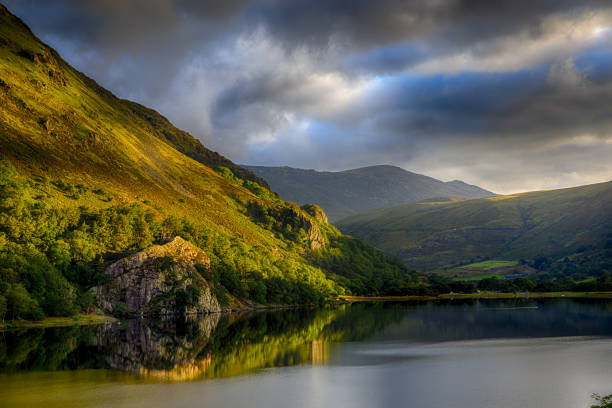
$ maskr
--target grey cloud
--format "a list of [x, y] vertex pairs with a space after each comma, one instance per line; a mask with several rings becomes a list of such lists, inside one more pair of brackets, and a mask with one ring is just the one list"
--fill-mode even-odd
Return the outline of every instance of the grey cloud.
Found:
[[[513, 182], [504, 167], [512, 167], [514, 179], [539, 174], [576, 174], [571, 182], [594, 180], [612, 170], [612, 163], [593, 164], [610, 152], [612, 83], [612, 47], [609, 40], [596, 44], [601, 55], [570, 59], [582, 46], [561, 46], [528, 50], [528, 44], [546, 43], [552, 31], [563, 36], [566, 26], [547, 26], [551, 16], [559, 14], [569, 22], [607, 9], [609, 16], [611, 5], [606, 1], [426, 0], [412, 1], [330, 0], [326, 1], [286, 0], [223, 0], [209, 1], [175, 0], [130, 1], [114, 0], [9, 0], [8, 6], [69, 61], [120, 96], [133, 99], [157, 109], [212, 148], [236, 160], [253, 164], [279, 164], [333, 170], [372, 164], [392, 163], [447, 179], [462, 178], [500, 192]], [[469, 58], [469, 63], [453, 65], [455, 56]]]
[[270, 148], [250, 155], [252, 164], [294, 165], [332, 170], [382, 163], [392, 163], [447, 179], [462, 178], [500, 192], [512, 192], [524, 189], [550, 188], [606, 180], [612, 176], [612, 168], [608, 159], [612, 154], [612, 105], [603, 102], [612, 100], [612, 81], [594, 83], [568, 59], [546, 70], [518, 75], [494, 75], [495, 81], [483, 81], [478, 74], [458, 82], [456, 89], [443, 82], [418, 90], [395, 83], [390, 84], [391, 91], [379, 90], [380, 96], [369, 95], [373, 103], [361, 107], [360, 119], [348, 125], [338, 117], [335, 125], [310, 132], [311, 150], [298, 149], [290, 136]]
[[[9, 7], [22, 16], [41, 33], [69, 36], [98, 47], [107, 47], [112, 51], [122, 50], [135, 51], [135, 46], [141, 47], [158, 46], [155, 41], [163, 40], [166, 35], [173, 37], [172, 30], [185, 28], [180, 26], [196, 20], [200, 26], [207, 24], [215, 26], [218, 31], [223, 32], [223, 22], [237, 14], [248, 5], [248, 0], [210, 0], [206, 1], [184, 0], [133, 0], [129, 1], [117, 0], [8, 0]], [[174, 45], [180, 47], [187, 45], [179, 43]], [[198, 41], [202, 38], [194, 38], [189, 41]]]
[[[603, 0], [571, 1], [535, 1], [441, 0], [437, 1], [419, 0], [400, 1], [394, 0], [332, 0], [313, 2], [309, 0], [139, 0], [132, 1], [112, 0], [9, 0], [9, 4], [41, 33], [49, 35], [66, 36], [110, 52], [125, 51], [133, 52], [150, 47], [187, 48], [203, 41], [210, 41], [232, 30], [252, 30], [260, 26], [266, 27], [271, 36], [291, 47], [302, 45], [325, 46], [335, 41], [342, 45], [367, 49], [375, 46], [386, 45], [427, 37], [428, 45], [448, 51], [487, 39], [510, 34], [526, 27], [537, 37], [542, 18], [556, 12], [580, 12], [611, 6]], [[198, 27], [195, 31], [178, 35], [172, 31], [182, 31], [186, 27]], [[484, 54], [496, 51], [485, 47], [473, 50]]]
[[[247, 20], [265, 25], [273, 36], [292, 46], [296, 44], [312, 44], [318, 47], [325, 46], [334, 41], [347, 46], [365, 50], [373, 47], [426, 39], [428, 47], [439, 53], [446, 53], [481, 42], [508, 35], [526, 28], [533, 37], [541, 35], [541, 23], [544, 18], [558, 12], [578, 14], [610, 7], [608, 2], [600, 0], [590, 0], [579, 2], [568, 0], [553, 1], [507, 0], [496, 1], [484, 0], [441, 0], [437, 1], [419, 0], [381, 0], [377, 1], [363, 0], [328, 0], [314, 3], [308, 0], [274, 1], [261, 4], [254, 1], [247, 11]], [[482, 55], [496, 52], [492, 47], [476, 47], [473, 51]]]

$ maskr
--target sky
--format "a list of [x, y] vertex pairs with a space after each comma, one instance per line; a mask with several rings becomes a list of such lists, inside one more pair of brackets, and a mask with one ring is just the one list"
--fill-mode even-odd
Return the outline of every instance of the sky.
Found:
[[402, 1], [380, 0], [252, 0], [5, 0], [8, 8], [25, 21], [42, 40], [59, 51], [68, 62], [122, 98], [134, 100], [155, 109], [210, 148], [241, 164], [287, 166], [333, 171], [378, 164], [390, 164], [447, 181], [458, 179], [501, 193], [574, 186], [612, 180], [612, 2], [582, 0], [422, 0]]

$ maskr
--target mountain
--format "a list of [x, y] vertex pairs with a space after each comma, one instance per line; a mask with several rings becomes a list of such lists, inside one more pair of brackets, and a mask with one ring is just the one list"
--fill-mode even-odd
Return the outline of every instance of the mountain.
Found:
[[[206, 252], [211, 265], [186, 265], [167, 255], [150, 260], [157, 275], [175, 277], [155, 284], [164, 289], [155, 296], [163, 304], [182, 305], [185, 310], [195, 306], [204, 288], [215, 296], [223, 307], [240, 307], [254, 303], [315, 303], [342, 293], [384, 293], [404, 288], [421, 279], [401, 264], [362, 242], [340, 234], [336, 228], [327, 224], [325, 214], [315, 205], [301, 207], [279, 199], [261, 178], [203, 146], [189, 134], [178, 129], [159, 113], [133, 102], [119, 99], [64, 61], [58, 53], [40, 41], [23, 22], [0, 5], [0, 316], [10, 318], [39, 318], [43, 315], [64, 315], [93, 310], [96, 304], [92, 288], [110, 283], [109, 265], [158, 244], [187, 241], [177, 252], [191, 251], [191, 244]], [[128, 301], [116, 307], [126, 313]]]
[[[225, 167], [231, 170], [238, 178], [255, 182], [268, 189], [271, 189], [267, 182], [250, 171], [237, 165], [228, 159], [216, 152], [210, 150], [205, 147], [196, 139], [186, 132], [179, 129], [173, 125], [164, 117], [155, 111], [132, 101], [122, 100], [121, 102], [134, 114], [143, 119], [151, 125], [149, 131], [155, 134], [159, 138], [168, 142], [180, 152], [193, 159], [213, 169], [217, 169], [220, 167]], [[92, 83], [92, 86], [97, 87], [98, 84]], [[106, 92], [103, 88], [99, 92]]]
[[414, 202], [434, 197], [480, 198], [495, 195], [488, 191], [460, 181], [443, 182], [433, 178], [410, 172], [398, 167], [387, 165], [381, 165], [336, 172], [323, 172], [284, 167], [243, 166], [267, 181], [273, 191], [277, 192], [283, 199], [302, 204], [310, 202], [316, 203], [324, 209], [332, 222], [363, 211]]
[[612, 181], [573, 188], [534, 192], [461, 201], [435, 200], [369, 211], [344, 219], [337, 223], [341, 231], [361, 238], [390, 254], [398, 256], [408, 265], [422, 271], [429, 271], [453, 267], [488, 259], [515, 261], [524, 260], [540, 269], [562, 271], [599, 272], [604, 269], [612, 269]]

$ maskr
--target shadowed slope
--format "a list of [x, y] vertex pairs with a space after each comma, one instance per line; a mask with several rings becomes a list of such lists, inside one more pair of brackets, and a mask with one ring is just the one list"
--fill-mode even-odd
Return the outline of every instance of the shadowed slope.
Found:
[[534, 192], [463, 201], [429, 201], [370, 211], [346, 218], [337, 223], [341, 231], [360, 237], [391, 254], [398, 255], [408, 264], [422, 270], [430, 270], [442, 267], [468, 263], [488, 257], [492, 258], [514, 260], [544, 257], [560, 258], [581, 252], [595, 251], [595, 256], [603, 260], [610, 257], [609, 249], [612, 242], [612, 182], [557, 190]]

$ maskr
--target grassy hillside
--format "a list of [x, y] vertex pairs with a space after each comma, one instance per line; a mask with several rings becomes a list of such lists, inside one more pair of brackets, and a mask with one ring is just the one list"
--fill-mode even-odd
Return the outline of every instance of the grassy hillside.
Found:
[[332, 222], [363, 211], [419, 201], [434, 197], [452, 197], [475, 198], [491, 196], [493, 193], [459, 181], [443, 182], [433, 178], [410, 172], [395, 166], [381, 165], [336, 172], [322, 172], [284, 167], [245, 166], [250, 170], [267, 181], [282, 198], [302, 204], [314, 202], [320, 205], [326, 212]]
[[67, 64], [55, 51], [39, 41], [23, 23], [0, 5], [0, 318], [40, 317], [41, 313], [59, 315], [90, 310], [94, 302], [88, 289], [103, 279], [102, 271], [111, 262], [127, 254], [178, 234], [205, 250], [212, 259], [213, 275], [204, 277], [216, 286], [217, 294], [229, 303], [251, 299], [261, 303], [312, 303], [341, 292], [376, 293], [409, 286], [419, 280], [403, 266], [355, 239], [343, 236], [311, 206], [303, 209], [272, 194], [261, 179], [216, 153], [209, 151], [190, 135], [175, 128], [157, 112], [131, 102], [119, 99]]
[[[451, 268], [484, 260], [515, 261], [521, 260], [540, 270], [562, 270], [594, 273], [610, 268], [612, 252], [612, 182], [579, 187], [460, 201], [430, 201], [365, 212], [339, 221], [337, 225], [344, 232], [360, 237], [390, 254], [397, 255], [409, 265], [423, 271], [429, 271]], [[508, 267], [508, 264], [496, 263], [495, 268]]]
[[179, 151], [189, 157], [213, 169], [217, 169], [220, 167], [225, 167], [231, 170], [235, 176], [241, 179], [255, 182], [268, 189], [270, 188], [267, 182], [250, 171], [237, 165], [223, 156], [204, 147], [201, 143], [186, 132], [179, 129], [173, 125], [164, 117], [155, 111], [139, 104], [126, 100], [120, 101], [131, 110], [134, 114], [143, 119], [150, 124], [149, 131], [161, 139], [168, 142]]

